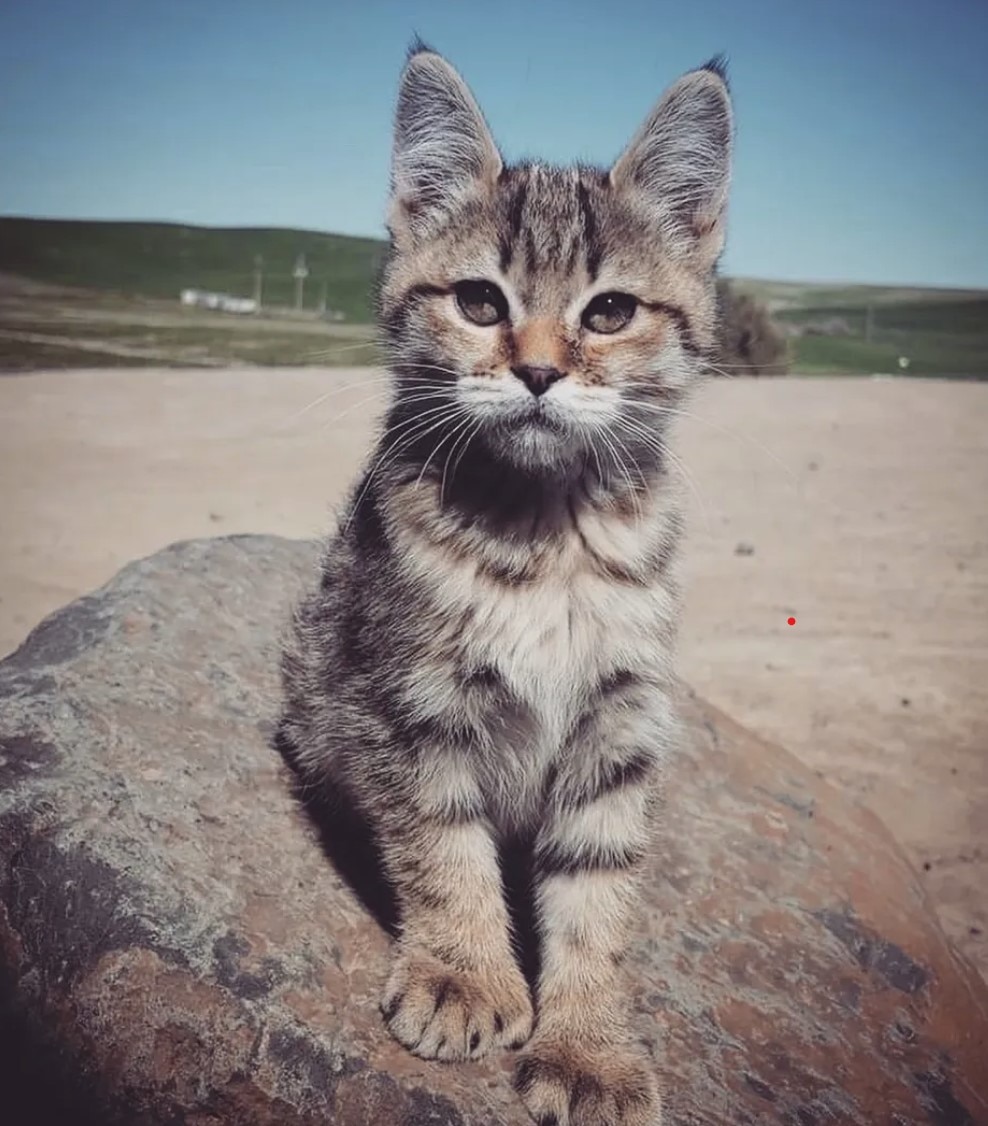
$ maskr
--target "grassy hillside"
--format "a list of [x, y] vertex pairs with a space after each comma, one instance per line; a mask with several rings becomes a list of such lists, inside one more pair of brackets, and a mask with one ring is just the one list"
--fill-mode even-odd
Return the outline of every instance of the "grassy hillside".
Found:
[[[386, 247], [382, 241], [309, 231], [207, 228], [161, 223], [68, 221], [0, 218], [0, 273], [46, 285], [33, 298], [0, 294], [0, 367], [39, 366], [62, 359], [67, 366], [105, 362], [189, 362], [322, 363], [367, 362], [375, 358], [366, 329], [345, 344], [334, 338], [344, 329], [368, 324], [372, 317], [371, 289]], [[781, 327], [788, 332], [794, 373], [900, 373], [899, 357], [909, 357], [909, 374], [988, 376], [988, 292], [881, 286], [850, 286], [734, 279], [734, 287], [766, 304]], [[308, 321], [264, 323], [262, 318], [238, 318], [179, 308], [179, 290], [189, 287], [253, 296], [255, 256], [263, 257], [265, 307], [294, 305], [293, 268], [298, 254], [304, 253], [310, 273], [305, 286], [305, 306], [312, 314]], [[343, 313], [346, 324], [332, 328], [314, 317], [325, 284], [327, 306]], [[74, 294], [49, 287], [74, 287]]]
[[[801, 326], [804, 334], [792, 341], [799, 368], [804, 371], [855, 371], [890, 372], [899, 371], [899, 356], [908, 358], [908, 372], [933, 375], [972, 374], [988, 375], [988, 299], [985, 295], [925, 294], [910, 296], [907, 292], [901, 300], [839, 304], [811, 304], [802, 308], [777, 310], [774, 315], [779, 323]], [[807, 334], [806, 327], [835, 320], [848, 330], [846, 335]]]
[[886, 306], [915, 301], [936, 303], [946, 301], [988, 298], [988, 292], [981, 290], [953, 289], [939, 287], [895, 286], [861, 284], [847, 285], [818, 282], [791, 282], [735, 277], [732, 282], [738, 289], [764, 302], [773, 311], [812, 308], [832, 310], [834, 306], [847, 306], [862, 307], [868, 304]]
[[108, 291], [151, 298], [177, 299], [181, 288], [191, 287], [245, 296], [253, 296], [255, 256], [263, 256], [264, 304], [287, 306], [294, 303], [293, 269], [297, 256], [304, 252], [310, 273], [305, 285], [305, 306], [314, 309], [320, 300], [325, 281], [327, 306], [343, 313], [347, 321], [368, 322], [372, 318], [370, 288], [386, 247], [382, 241], [315, 232], [280, 229], [241, 229], [209, 228], [161, 223], [44, 220], [0, 217], [0, 271], [56, 285]]
[[376, 364], [379, 360], [372, 325], [328, 322], [314, 314], [268, 314], [257, 316], [235, 316], [199, 308], [184, 307], [173, 298], [134, 297], [109, 291], [65, 287], [32, 281], [0, 271], [0, 372], [22, 372], [47, 368], [171, 366], [185, 367], [242, 365], [265, 366], [313, 365], [322, 367]]
[[765, 303], [781, 328], [791, 330], [792, 371], [804, 374], [900, 373], [899, 357], [908, 358], [908, 374], [988, 377], [988, 294], [984, 291], [912, 287], [850, 286], [735, 279], [734, 287]]

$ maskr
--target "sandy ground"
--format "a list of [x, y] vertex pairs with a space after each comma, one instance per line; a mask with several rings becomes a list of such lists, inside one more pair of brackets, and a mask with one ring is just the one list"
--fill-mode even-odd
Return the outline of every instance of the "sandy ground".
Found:
[[[696, 484], [687, 555], [688, 601], [683, 636], [683, 672], [699, 690], [746, 725], [788, 747], [821, 774], [872, 806], [916, 857], [949, 935], [988, 973], [988, 385], [913, 381], [783, 380], [713, 382], [696, 398], [677, 443]], [[383, 387], [379, 374], [359, 370], [127, 371], [116, 369], [0, 378], [0, 653], [12, 649], [44, 614], [108, 579], [122, 564], [180, 538], [247, 531], [318, 535], [366, 450]]]

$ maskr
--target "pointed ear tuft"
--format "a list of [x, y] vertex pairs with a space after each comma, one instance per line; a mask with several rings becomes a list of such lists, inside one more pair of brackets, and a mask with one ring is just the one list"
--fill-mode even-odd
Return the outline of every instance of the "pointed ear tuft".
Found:
[[718, 53], [697, 69], [709, 71], [718, 76], [729, 91], [730, 85], [728, 71], [728, 59], [725, 53]]
[[419, 233], [431, 228], [469, 195], [492, 187], [502, 169], [502, 160], [474, 97], [455, 69], [438, 54], [416, 40], [401, 78], [395, 123], [391, 178], [392, 192], [391, 221], [394, 234], [405, 227]]
[[652, 213], [671, 252], [698, 258], [704, 266], [713, 266], [723, 246], [725, 214], [730, 181], [733, 117], [724, 60], [719, 58], [684, 76], [667, 91], [611, 170], [609, 179], [616, 190], [627, 193]]
[[412, 59], [415, 55], [422, 53], [429, 53], [436, 54], [437, 52], [429, 45], [416, 33], [415, 33], [409, 46], [406, 52], [406, 63]]

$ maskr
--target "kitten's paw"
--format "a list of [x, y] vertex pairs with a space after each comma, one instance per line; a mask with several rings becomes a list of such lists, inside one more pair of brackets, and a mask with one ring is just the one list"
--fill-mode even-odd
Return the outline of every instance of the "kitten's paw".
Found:
[[656, 1081], [647, 1058], [626, 1049], [602, 1049], [596, 1053], [559, 1042], [538, 1042], [537, 1036], [516, 1067], [514, 1085], [538, 1126], [662, 1126], [661, 1102]]
[[495, 1046], [520, 1047], [532, 1035], [533, 1011], [528, 987], [521, 973], [513, 963], [497, 969], [461, 971], [443, 962], [422, 948], [400, 949], [385, 992], [381, 1008], [390, 1031], [400, 1043], [422, 1058], [449, 1061], [480, 1058]]

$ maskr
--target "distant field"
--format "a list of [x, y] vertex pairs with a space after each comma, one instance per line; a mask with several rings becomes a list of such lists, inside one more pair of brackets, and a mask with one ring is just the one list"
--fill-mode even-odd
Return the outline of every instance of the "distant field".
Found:
[[[800, 333], [791, 339], [792, 369], [797, 374], [881, 373], [927, 375], [988, 377], [988, 292], [910, 287], [847, 286], [734, 279], [734, 286], [766, 304], [781, 327], [789, 326]], [[806, 332], [808, 328], [829, 326], [831, 332]], [[900, 368], [899, 357], [908, 359], [908, 368]]]
[[[26, 370], [55, 366], [273, 364], [360, 364], [380, 360], [372, 341], [372, 288], [386, 248], [380, 240], [283, 229], [223, 229], [156, 223], [0, 219], [0, 344], [0, 370]], [[899, 374], [988, 377], [988, 291], [779, 282], [738, 278], [733, 287], [765, 303], [780, 326], [790, 334], [791, 370], [797, 374]], [[263, 258], [263, 303], [270, 316], [240, 317], [180, 307], [179, 291], [192, 287], [252, 297], [256, 256]], [[304, 317], [287, 315], [294, 302], [293, 265], [302, 252], [310, 272], [304, 291]], [[315, 313], [325, 291], [326, 307], [343, 315], [342, 323], [329, 323]]]
[[372, 317], [371, 288], [386, 247], [380, 240], [288, 229], [225, 229], [158, 223], [76, 221], [0, 218], [0, 267], [2, 271], [50, 284], [177, 300], [182, 288], [191, 287], [253, 297], [256, 256], [263, 258], [263, 303], [278, 306], [294, 305], [293, 269], [298, 255], [304, 253], [309, 274], [305, 284], [305, 305], [315, 310], [325, 282], [327, 307], [340, 311], [348, 321], [368, 323]]
[[379, 363], [371, 324], [328, 323], [311, 314], [302, 318], [277, 316], [237, 316], [181, 306], [178, 302], [151, 298], [127, 298], [114, 293], [34, 283], [8, 275], [0, 275], [0, 373], [56, 368], [142, 366], [208, 367], [251, 364], [261, 366], [346, 366]]

